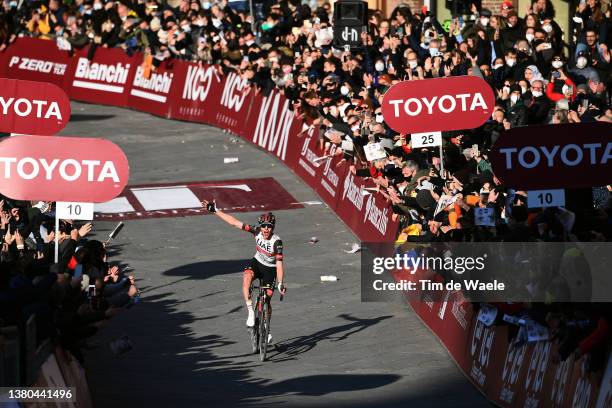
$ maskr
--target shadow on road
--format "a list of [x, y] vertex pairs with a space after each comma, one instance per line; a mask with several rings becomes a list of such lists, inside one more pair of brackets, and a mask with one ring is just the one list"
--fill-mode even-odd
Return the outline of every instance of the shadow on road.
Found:
[[107, 114], [84, 114], [72, 113], [70, 117], [70, 122], [89, 121], [95, 121], [111, 119], [115, 117], [117, 115]]
[[275, 344], [275, 349], [278, 353], [271, 356], [268, 361], [278, 362], [296, 359], [296, 356], [309, 351], [315, 347], [319, 341], [327, 340], [336, 342], [347, 339], [351, 335], [366, 329], [387, 319], [392, 318], [392, 316], [384, 316], [366, 319], [362, 319], [345, 314], [338, 315], [338, 317], [350, 322], [345, 324], [332, 327], [309, 334], [291, 338]]

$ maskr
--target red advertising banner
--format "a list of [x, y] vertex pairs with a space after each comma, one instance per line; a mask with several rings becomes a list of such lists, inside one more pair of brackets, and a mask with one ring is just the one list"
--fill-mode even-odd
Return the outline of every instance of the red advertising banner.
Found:
[[491, 116], [495, 102], [493, 91], [486, 81], [478, 77], [472, 76], [456, 76], [451, 77], [412, 81], [403, 81], [394, 85], [385, 93], [382, 105], [382, 111], [385, 122], [392, 128], [401, 133], [410, 133], [467, 129], [479, 127]]
[[67, 80], [66, 88], [70, 96], [77, 100], [123, 107], [128, 105], [129, 90], [137, 67], [142, 64], [143, 60], [140, 54], [129, 57], [122, 49], [116, 48], [111, 49], [98, 47], [92, 60], [87, 59], [89, 47], [77, 52], [73, 59]]
[[0, 78], [0, 131], [4, 132], [26, 134], [52, 135], [62, 130], [69, 121], [71, 111], [70, 102], [67, 95], [56, 85], [49, 83]]
[[256, 98], [254, 89], [249, 85], [248, 80], [242, 78], [237, 74], [232, 72], [223, 78], [222, 82], [223, 86], [220, 96], [216, 94], [214, 95], [217, 99], [216, 112], [214, 118], [214, 123], [219, 126], [233, 133], [242, 135], [245, 129], [244, 125], [248, 122], [249, 118], [255, 107]]
[[5, 196], [18, 200], [105, 202], [111, 200], [122, 192], [129, 178], [129, 167], [127, 158], [121, 149], [112, 142], [102, 139], [67, 137], [13, 136], [0, 141], [0, 190]]
[[[174, 60], [165, 60], [156, 68], [147, 74], [147, 70], [143, 64], [136, 66], [134, 75], [132, 79], [128, 97], [127, 106], [132, 108], [159, 116], [165, 117], [169, 116], [171, 101], [177, 91], [178, 86], [175, 77], [175, 72], [179, 64]], [[134, 57], [137, 61], [141, 60], [143, 54], [135, 54]]]
[[560, 188], [576, 188], [606, 185], [612, 182], [612, 176], [609, 170], [612, 163], [612, 124], [599, 121], [589, 123], [528, 126], [514, 128], [502, 133], [489, 155], [494, 173], [504, 184], [514, 188], [529, 190]]
[[0, 73], [7, 78], [52, 83], [64, 89], [65, 78], [68, 73], [72, 59], [67, 51], [59, 50], [54, 41], [36, 39], [25, 37], [17, 38], [13, 44], [5, 49], [0, 55], [0, 62], [2, 63], [3, 69]]
[[218, 124], [215, 120], [218, 105], [223, 89], [223, 79], [220, 75], [216, 66], [201, 66], [197, 64], [178, 61], [175, 64], [174, 80], [179, 84], [170, 104], [170, 109], [169, 118], [201, 123]]

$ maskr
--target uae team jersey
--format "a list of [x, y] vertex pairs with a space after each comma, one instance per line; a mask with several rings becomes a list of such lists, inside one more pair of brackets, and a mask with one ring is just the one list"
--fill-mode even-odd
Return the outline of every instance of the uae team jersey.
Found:
[[256, 242], [256, 251], [254, 258], [263, 265], [271, 267], [276, 267], [276, 260], [283, 260], [283, 246], [282, 241], [278, 236], [273, 234], [267, 241], [261, 232], [261, 227], [248, 224], [243, 224], [242, 229], [253, 234]]

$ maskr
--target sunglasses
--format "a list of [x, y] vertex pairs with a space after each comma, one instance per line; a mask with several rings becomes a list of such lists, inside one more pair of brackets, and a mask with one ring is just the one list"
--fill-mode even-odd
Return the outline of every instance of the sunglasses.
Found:
[[260, 227], [265, 228], [273, 228], [273, 225], [269, 223], [265, 223], [260, 225], [262, 226]]

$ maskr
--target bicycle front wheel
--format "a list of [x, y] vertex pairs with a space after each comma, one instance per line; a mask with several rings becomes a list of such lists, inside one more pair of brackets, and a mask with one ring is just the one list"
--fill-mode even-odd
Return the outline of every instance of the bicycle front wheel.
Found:
[[259, 323], [259, 336], [260, 334], [259, 342], [259, 346], [260, 360], [263, 362], [266, 358], [268, 341], [269, 327], [269, 313], [268, 306], [265, 302], [263, 305], [260, 322]]

